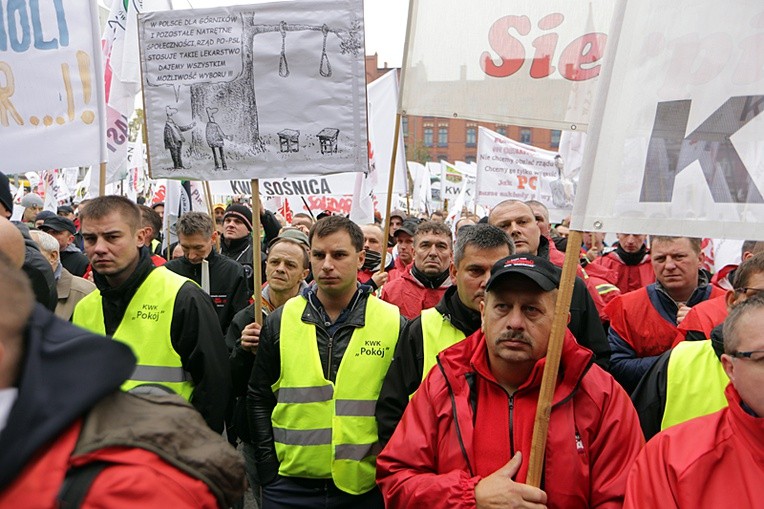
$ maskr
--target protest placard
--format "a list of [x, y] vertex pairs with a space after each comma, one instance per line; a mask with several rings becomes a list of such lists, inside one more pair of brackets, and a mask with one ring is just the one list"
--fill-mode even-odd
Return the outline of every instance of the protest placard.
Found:
[[574, 229], [613, 232], [628, 232], [720, 238], [764, 239], [764, 229], [755, 226], [764, 221], [764, 76], [762, 69], [764, 7], [758, 2], [743, 0], [719, 3], [709, 0], [679, 0], [668, 3], [651, 0], [626, 3], [616, 51], [608, 55], [603, 77], [609, 81], [603, 89], [597, 125], [589, 132], [572, 225]]
[[614, 3], [606, 0], [552, 0], [541, 2], [530, 0], [487, 0], [476, 4], [459, 0], [412, 0], [401, 84], [402, 90], [399, 111], [411, 115], [457, 117], [535, 127], [585, 130], [588, 124], [602, 62], [608, 42], [608, 31]]
[[139, 14], [141, 57], [151, 171], [154, 177], [209, 179], [271, 178], [292, 175], [366, 171], [367, 166], [366, 97], [363, 46], [363, 13], [361, 0], [321, 1], [302, 1]]
[[94, 2], [65, 2], [61, 0], [20, 0], [0, 3], [0, 133], [0, 171], [11, 173], [95, 164], [105, 161], [103, 89], [96, 7]]
[[515, 141], [483, 127], [479, 129], [478, 145], [477, 178], [477, 203], [491, 208], [508, 199], [523, 201], [535, 200], [544, 204], [550, 210], [550, 219], [554, 222], [560, 221], [571, 212], [576, 190], [576, 181], [567, 174], [564, 163], [557, 153]]

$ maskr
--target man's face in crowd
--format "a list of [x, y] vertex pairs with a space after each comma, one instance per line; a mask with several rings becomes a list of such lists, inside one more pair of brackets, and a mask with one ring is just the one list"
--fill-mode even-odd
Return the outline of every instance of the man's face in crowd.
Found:
[[541, 234], [548, 237], [550, 234], [551, 225], [545, 215], [546, 213], [542, 207], [538, 205], [532, 204], [528, 206], [531, 208], [531, 209], [538, 226]]
[[192, 235], [178, 235], [179, 243], [184, 255], [191, 264], [199, 264], [210, 255], [217, 236], [217, 232], [213, 232], [212, 236], [206, 236], [201, 233], [196, 233]]
[[414, 248], [414, 262], [416, 267], [425, 274], [429, 276], [435, 276], [442, 273], [448, 269], [451, 261], [452, 249], [450, 240], [447, 235], [433, 232], [422, 232], [415, 235]]
[[358, 252], [353, 245], [349, 234], [344, 231], [339, 231], [323, 237], [313, 236], [311, 243], [310, 259], [313, 274], [320, 291], [330, 296], [341, 296], [356, 286], [357, 278], [357, 272], [362, 267], [365, 256], [365, 251]]
[[310, 219], [303, 217], [297, 216], [292, 220], [291, 226], [295, 227], [307, 235], [309, 235], [310, 228], [312, 227], [312, 223]]
[[140, 228], [134, 229], [122, 217], [120, 213], [116, 211], [99, 219], [92, 218], [81, 221], [81, 231], [84, 241], [85, 251], [94, 271], [109, 278], [111, 286], [125, 281], [132, 273], [137, 265], [139, 258], [139, 248], [144, 242], [144, 230]]
[[510, 255], [509, 247], [505, 246], [483, 249], [473, 245], [467, 245], [458, 266], [451, 264], [451, 280], [457, 287], [457, 291], [461, 302], [469, 308], [479, 312], [480, 306], [484, 299], [485, 291], [485, 286], [489, 278], [492, 266], [499, 260]]
[[304, 266], [304, 248], [295, 243], [287, 241], [280, 241], [271, 247], [267, 259], [265, 271], [268, 284], [274, 291], [281, 292], [288, 292], [298, 287], [301, 281], [307, 277], [308, 273], [308, 268]]
[[160, 205], [153, 207], [154, 211], [164, 220], [164, 207], [163, 205]]
[[390, 220], [390, 235], [393, 235], [402, 225], [403, 221], [401, 217], [397, 216], [393, 216]]
[[[724, 369], [740, 396], [756, 414], [760, 416], [764, 415], [764, 375], [764, 353], [755, 353], [749, 358], [735, 358], [724, 353], [721, 358]], [[747, 315], [742, 317], [738, 323], [736, 335], [738, 339], [735, 350], [739, 352], [758, 351], [764, 351], [764, 329], [761, 325], [764, 321], [764, 308], [750, 310]]]
[[381, 254], [382, 250], [384, 249], [383, 244], [383, 232], [379, 227], [371, 225], [363, 225], [361, 227], [364, 237], [364, 249], [376, 252]]
[[214, 209], [214, 217], [217, 221], [218, 218], [222, 219], [225, 213], [225, 211], [223, 208], [217, 207], [219, 208]]
[[65, 230], [59, 231], [43, 226], [37, 228], [49, 234], [55, 238], [59, 242], [60, 251], [65, 250], [74, 240], [74, 236], [70, 232]]
[[684, 302], [697, 286], [699, 269], [702, 261], [702, 255], [693, 251], [689, 238], [677, 238], [673, 240], [662, 240], [654, 242], [651, 248], [652, 264], [656, 278], [675, 300]]
[[537, 254], [540, 241], [540, 230], [533, 213], [529, 206], [521, 202], [512, 202], [496, 207], [491, 213], [489, 219], [489, 224], [499, 227], [507, 233], [515, 243], [516, 253], [522, 253]]
[[617, 236], [618, 242], [621, 248], [628, 253], [635, 253], [639, 251], [642, 247], [646, 239], [646, 235], [634, 234], [621, 234], [620, 232]]
[[227, 216], [224, 221], [224, 234], [226, 239], [231, 240], [238, 240], [250, 235], [250, 233], [246, 225], [242, 220], [235, 216]]
[[398, 256], [404, 265], [408, 265], [414, 260], [414, 237], [405, 232], [401, 232], [395, 237], [398, 250]]
[[514, 365], [532, 365], [545, 356], [552, 325], [556, 295], [556, 291], [546, 292], [531, 280], [523, 276], [510, 274], [498, 281], [492, 291], [486, 293], [485, 300], [481, 305], [482, 329], [485, 334], [490, 364], [494, 366], [503, 363]]

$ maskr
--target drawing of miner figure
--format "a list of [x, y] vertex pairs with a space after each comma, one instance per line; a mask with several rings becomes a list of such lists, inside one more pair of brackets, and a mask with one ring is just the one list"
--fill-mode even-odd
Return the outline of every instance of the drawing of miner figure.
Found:
[[[218, 108], [208, 108], [206, 110], [209, 120], [206, 126], [206, 141], [212, 151], [215, 164], [215, 169], [220, 169], [221, 164], [223, 170], [227, 170], [227, 167], [224, 154], [224, 141], [226, 136], [219, 125], [214, 119], [214, 114], [218, 112]], [[220, 161], [218, 161], [217, 151], [220, 155]]]
[[177, 124], [173, 118], [173, 116], [178, 110], [167, 105], [166, 110], [167, 119], [164, 130], [164, 140], [165, 148], [169, 150], [172, 158], [174, 169], [181, 169], [185, 168], [182, 163], [181, 155], [182, 145], [185, 140], [182, 133], [187, 131], [195, 127], [196, 123], [195, 121], [188, 125], [182, 126]]

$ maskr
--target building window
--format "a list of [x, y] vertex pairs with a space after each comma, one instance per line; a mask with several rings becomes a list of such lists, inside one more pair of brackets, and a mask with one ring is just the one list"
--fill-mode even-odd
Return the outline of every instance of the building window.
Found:
[[403, 116], [401, 121], [402, 123], [401, 128], [404, 137], [407, 137], [409, 133], [409, 129], [408, 118], [405, 116]]
[[447, 161], [448, 159], [447, 155], [445, 154], [440, 154], [436, 156], [436, 161]]
[[526, 144], [531, 144], [532, 141], [531, 136], [531, 130], [527, 128], [523, 128], [520, 132], [520, 142]]
[[506, 137], [507, 135], [507, 130], [506, 126], [498, 126], [496, 132], [499, 134]]
[[448, 130], [447, 126], [439, 126], [438, 131], [438, 147], [448, 147]]
[[558, 148], [560, 144], [561, 132], [560, 130], [552, 130], [551, 133], [551, 147], [554, 148]]
[[477, 127], [473, 126], [468, 126], [466, 132], [466, 147], [475, 147], [477, 142]]
[[465, 162], [467, 163], [471, 163], [476, 162], [476, 156], [472, 155], [469, 155], [465, 157]]
[[424, 145], [427, 147], [432, 147], [433, 145], [433, 128], [430, 126], [426, 126], [428, 127], [424, 127]]

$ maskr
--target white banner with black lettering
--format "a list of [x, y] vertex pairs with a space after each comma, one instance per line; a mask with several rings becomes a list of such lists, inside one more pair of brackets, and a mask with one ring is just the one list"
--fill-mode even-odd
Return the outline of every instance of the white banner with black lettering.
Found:
[[762, 66], [764, 5], [755, 0], [714, 1], [710, 0], [643, 1], [626, 3], [617, 51], [608, 55], [598, 123], [589, 132], [572, 225], [574, 229], [745, 239], [764, 239], [764, 228], [752, 226], [764, 223], [764, 70]]

